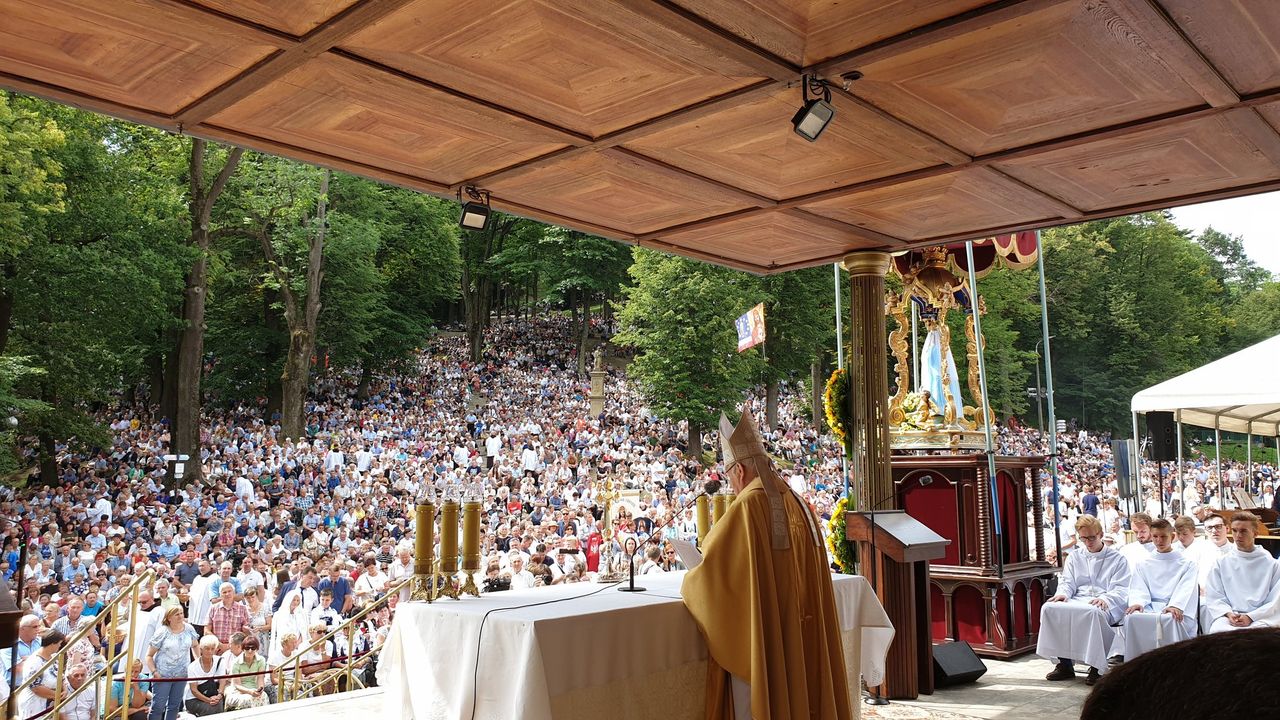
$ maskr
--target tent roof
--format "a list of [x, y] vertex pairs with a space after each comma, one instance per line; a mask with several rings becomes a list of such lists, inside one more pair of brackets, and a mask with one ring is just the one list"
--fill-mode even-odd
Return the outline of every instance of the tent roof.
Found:
[[[487, 189], [501, 210], [753, 272], [768, 273], [832, 262], [857, 249], [901, 250], [1280, 189], [1280, 2], [1237, 0], [567, 0], [0, 0], [0, 86], [158, 127], [303, 160], [451, 198], [465, 184]], [[803, 73], [830, 80], [836, 119], [816, 143], [807, 143], [791, 130]]]
[[1132, 412], [1179, 411], [1182, 422], [1202, 427], [1214, 427], [1216, 417], [1222, 430], [1266, 436], [1280, 436], [1280, 374], [1274, 370], [1280, 359], [1280, 334], [1269, 339], [1139, 392], [1132, 398]]

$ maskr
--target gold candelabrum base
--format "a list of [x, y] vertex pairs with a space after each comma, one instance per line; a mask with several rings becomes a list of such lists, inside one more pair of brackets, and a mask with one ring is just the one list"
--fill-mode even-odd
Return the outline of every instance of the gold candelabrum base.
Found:
[[437, 598], [444, 597], [448, 597], [456, 600], [460, 599], [461, 589], [456, 578], [456, 570], [453, 572], [442, 572], [439, 574], [443, 582], [440, 585], [437, 590]]
[[436, 599], [436, 572], [414, 574], [410, 588], [410, 600], [432, 602]]
[[475, 573], [478, 569], [473, 570], [471, 569], [464, 569], [465, 576], [465, 580], [460, 589], [460, 594], [466, 593], [475, 597], [480, 597], [480, 591], [475, 582]]
[[913, 429], [899, 428], [890, 430], [890, 448], [896, 450], [948, 450], [952, 451], [985, 449], [985, 431], [981, 429], [976, 430], [972, 429], [951, 427], [939, 427], [924, 429]]

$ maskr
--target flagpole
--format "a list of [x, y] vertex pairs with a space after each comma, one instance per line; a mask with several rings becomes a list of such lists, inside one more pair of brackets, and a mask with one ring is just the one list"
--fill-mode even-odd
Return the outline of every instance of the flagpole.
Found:
[[[841, 283], [840, 272], [841, 268], [839, 263], [833, 263], [836, 336], [837, 369], [844, 370], [843, 329], [841, 299]], [[848, 498], [849, 488], [848, 458], [842, 446], [841, 451], [841, 458], [843, 489], [844, 496]]]

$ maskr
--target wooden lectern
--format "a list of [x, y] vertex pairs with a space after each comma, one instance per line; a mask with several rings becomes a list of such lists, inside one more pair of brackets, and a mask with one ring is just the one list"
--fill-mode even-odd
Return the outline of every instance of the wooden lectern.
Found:
[[929, 560], [943, 557], [949, 541], [899, 509], [872, 513], [850, 512], [846, 514], [847, 539], [856, 542], [863, 575], [871, 582], [896, 631], [886, 659], [885, 681], [880, 690], [880, 696], [896, 699], [914, 699], [920, 694], [932, 694], [934, 689], [932, 644], [930, 631]]

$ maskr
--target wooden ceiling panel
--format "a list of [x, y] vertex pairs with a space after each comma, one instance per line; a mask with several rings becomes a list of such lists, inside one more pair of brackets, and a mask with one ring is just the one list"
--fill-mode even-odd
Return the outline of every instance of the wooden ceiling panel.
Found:
[[866, 76], [852, 86], [856, 95], [975, 156], [1202, 105], [1205, 100], [1151, 50], [1141, 33], [1172, 32], [1153, 26], [1134, 27], [1105, 0], [1065, 0], [1026, 6], [1031, 10], [1023, 15], [1013, 10], [970, 32], [924, 44], [902, 53], [885, 52], [859, 68]]
[[279, 48], [261, 32], [239, 28], [233, 22], [212, 18], [204, 27], [191, 23], [191, 10], [150, 0], [42, 0], [38, 3], [0, 0], [0, 71], [69, 90], [89, 93], [112, 103], [169, 114], [229, 80]]
[[210, 119], [207, 124], [303, 147], [365, 164], [375, 164], [404, 174], [450, 184], [565, 147], [551, 133], [540, 127], [458, 99], [446, 93], [331, 55], [313, 60]]
[[589, 136], [598, 136], [761, 81], [760, 74], [635, 13], [621, 4], [582, 0], [506, 0], [482, 5], [451, 0], [418, 0], [350, 38], [342, 46], [345, 51]]
[[1056, 218], [1061, 214], [1044, 197], [988, 168], [974, 167], [952, 171], [942, 175], [875, 188], [801, 206], [805, 210], [850, 224], [913, 241], [925, 241], [934, 237]]
[[670, 164], [779, 200], [943, 163], [930, 145], [837, 93], [832, 100], [838, 114], [815, 144], [796, 135], [790, 120], [802, 102], [798, 88], [783, 88], [769, 96], [708, 115], [633, 141], [627, 147]]
[[771, 268], [801, 264], [834, 257], [856, 250], [879, 245], [859, 233], [857, 228], [838, 229], [838, 225], [822, 218], [812, 218], [804, 213], [783, 211], [775, 211], [729, 220], [721, 223], [663, 235], [662, 241], [671, 244], [674, 251], [724, 258], [759, 266], [758, 271], [767, 271]]
[[1160, 0], [1161, 4], [1198, 48], [1239, 92], [1247, 94], [1280, 87], [1280, 3], [1273, 0]]
[[200, 5], [265, 26], [280, 30], [296, 36], [304, 35], [332, 17], [354, 4], [357, 0], [193, 0]]
[[496, 196], [522, 204], [545, 209], [566, 217], [592, 218], [598, 224], [632, 234], [639, 234], [735, 211], [752, 206], [746, 197], [709, 183], [690, 178], [619, 151], [580, 154], [560, 162], [538, 168], [515, 178], [496, 181], [488, 187]]
[[1177, 198], [1280, 178], [1280, 138], [1252, 109], [1239, 109], [1209, 117], [1057, 150], [996, 165], [1001, 170], [1084, 210], [1096, 211], [1129, 206], [1164, 197]]
[[854, 0], [843, 2], [815, 2], [811, 0], [674, 0], [677, 4], [752, 43], [796, 65], [808, 66], [986, 4], [987, 0]]

